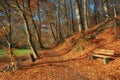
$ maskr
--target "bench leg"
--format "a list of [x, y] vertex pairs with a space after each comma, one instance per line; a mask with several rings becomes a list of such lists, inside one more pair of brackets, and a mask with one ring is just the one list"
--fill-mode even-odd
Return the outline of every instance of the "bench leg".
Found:
[[109, 60], [106, 58], [103, 59], [104, 64], [107, 64]]
[[93, 60], [97, 58], [98, 57], [96, 57], [92, 55], [91, 58], [91, 60]]

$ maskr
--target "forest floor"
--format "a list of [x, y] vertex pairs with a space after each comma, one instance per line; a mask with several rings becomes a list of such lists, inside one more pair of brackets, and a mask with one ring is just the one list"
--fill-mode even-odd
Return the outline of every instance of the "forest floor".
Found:
[[[74, 45], [74, 44], [79, 38], [79, 34], [77, 33], [72, 36], [68, 38], [62, 43], [58, 45], [54, 48], [52, 49], [39, 51], [40, 56], [41, 54], [41, 59], [37, 60], [35, 63], [31, 63], [30, 59], [26, 60], [27, 61], [22, 62], [24, 66], [21, 70], [18, 70], [14, 72], [6, 72], [4, 73], [0, 72], [0, 80], [120, 80], [120, 56], [114, 58], [116, 59], [112, 61], [105, 65], [101, 59], [92, 60], [91, 61], [90, 56], [96, 48], [109, 49], [115, 50], [115, 54], [119, 55], [120, 53], [120, 39], [116, 39], [115, 34], [115, 30], [117, 30], [113, 27], [111, 28], [106, 29], [98, 34], [95, 38], [88, 41], [82, 39], [79, 41]], [[4, 57], [0, 62], [0, 68], [2, 68], [8, 64], [10, 60], [6, 60]], [[28, 58], [28, 55], [24, 56], [21, 56]], [[100, 24], [96, 26], [96, 27], [100, 25]]]

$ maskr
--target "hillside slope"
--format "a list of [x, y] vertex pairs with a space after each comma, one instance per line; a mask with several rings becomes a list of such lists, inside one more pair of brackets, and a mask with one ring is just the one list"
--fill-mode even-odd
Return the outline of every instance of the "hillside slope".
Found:
[[[77, 33], [65, 40], [66, 41], [60, 44], [56, 47], [52, 49], [40, 51], [39, 52], [42, 58], [34, 63], [30, 63], [32, 62], [29, 60], [23, 62], [24, 65], [23, 69], [13, 72], [0, 73], [0, 80], [120, 80], [120, 56], [116, 57], [115, 60], [112, 61], [106, 65], [104, 65], [102, 60], [100, 59], [99, 59], [92, 61], [90, 58], [90, 56], [96, 48], [109, 49], [115, 50], [115, 54], [120, 54], [120, 39], [116, 39], [115, 34], [115, 30], [116, 30], [115, 26], [108, 28], [100, 32], [94, 39], [89, 39], [91, 40], [87, 41], [83, 39], [79, 39], [79, 34]], [[105, 26], [100, 24], [92, 28], [90, 31], [86, 31], [86, 34], [89, 34], [99, 29], [100, 27]], [[5, 63], [1, 63], [0, 66], [1, 67], [5, 66], [8, 62], [3, 62]], [[108, 24], [112, 23], [111, 24], [115, 22], [115, 20], [112, 20], [112, 21], [105, 23]], [[97, 28], [98, 26], [99, 28]], [[96, 30], [94, 30], [95, 28]]]

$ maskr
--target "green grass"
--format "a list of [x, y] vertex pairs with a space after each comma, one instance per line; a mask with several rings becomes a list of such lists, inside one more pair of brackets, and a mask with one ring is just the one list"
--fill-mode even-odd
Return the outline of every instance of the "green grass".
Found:
[[[31, 52], [31, 50], [27, 49], [17, 49], [19, 50], [14, 50], [15, 55], [17, 56], [21, 56]], [[2, 57], [8, 55], [8, 54], [9, 53], [4, 50], [0, 50], [0, 57]]]
[[8, 54], [9, 53], [4, 50], [0, 50], [0, 57], [2, 57]]

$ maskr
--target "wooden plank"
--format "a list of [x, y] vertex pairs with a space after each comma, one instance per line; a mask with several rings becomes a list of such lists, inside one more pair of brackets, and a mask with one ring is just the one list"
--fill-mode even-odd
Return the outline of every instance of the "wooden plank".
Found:
[[95, 50], [95, 52], [103, 52], [114, 53], [114, 50], [103, 50], [105, 51], [101, 50]]
[[92, 61], [93, 60], [97, 58], [102, 58], [103, 59], [103, 63], [106, 64], [111, 60], [115, 59], [114, 58], [114, 57], [102, 55], [96, 54], [95, 54], [91, 56]]
[[114, 55], [114, 50], [110, 50], [100, 49], [96, 49], [94, 52], [94, 53], [99, 54], [112, 55]]
[[114, 50], [110, 50], [100, 49], [96, 49], [95, 51], [107, 52], [114, 52]]
[[110, 50], [102, 49], [95, 49], [94, 51], [95, 55], [94, 53], [91, 57], [92, 61], [93, 60], [97, 58], [102, 58], [105, 65], [106, 64], [110, 61], [108, 60], [113, 60], [114, 59], [113, 54], [114, 56], [114, 50]]
[[99, 54], [112, 56], [115, 54], [113, 53], [103, 52], [99, 53], [101, 52], [99, 52], [95, 54]]
[[106, 58], [112, 58], [114, 57], [102, 55], [96, 54], [91, 55], [95, 57]]

